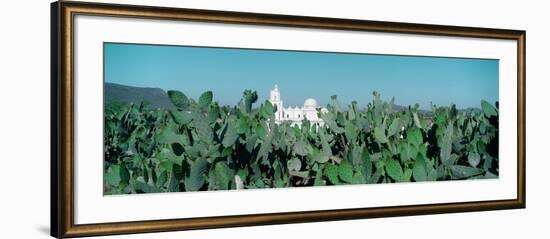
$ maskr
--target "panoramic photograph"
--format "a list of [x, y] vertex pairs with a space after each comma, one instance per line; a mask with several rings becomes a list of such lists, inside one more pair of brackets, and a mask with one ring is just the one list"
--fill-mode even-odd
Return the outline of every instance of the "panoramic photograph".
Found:
[[405, 183], [463, 180], [499, 179], [499, 60], [483, 59], [325, 52], [115, 43], [104, 43], [103, 195], [306, 187], [367, 184]]

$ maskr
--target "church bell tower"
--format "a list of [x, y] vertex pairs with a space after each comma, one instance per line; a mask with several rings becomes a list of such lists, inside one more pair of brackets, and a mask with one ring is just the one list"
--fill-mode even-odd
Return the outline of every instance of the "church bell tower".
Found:
[[277, 111], [275, 113], [275, 120], [277, 120], [278, 121], [283, 119], [283, 103], [280, 96], [280, 92], [277, 85], [276, 85], [273, 87], [275, 88], [270, 91], [270, 100], [271, 104], [277, 107]]

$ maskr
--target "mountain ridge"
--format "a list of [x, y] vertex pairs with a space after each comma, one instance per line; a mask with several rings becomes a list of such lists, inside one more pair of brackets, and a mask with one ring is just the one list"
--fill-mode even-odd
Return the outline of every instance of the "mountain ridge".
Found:
[[[167, 94], [167, 92], [160, 88], [150, 87], [141, 87], [125, 85], [115, 83], [105, 82], [104, 89], [105, 103], [108, 105], [114, 103], [130, 103], [139, 104], [143, 101], [146, 102], [146, 106], [150, 108], [170, 109], [174, 107]], [[482, 109], [475, 107], [470, 107], [462, 109], [457, 109], [458, 112], [480, 112]], [[398, 111], [408, 109], [409, 106], [406, 106], [394, 104], [394, 109]], [[418, 109], [419, 113], [430, 114], [432, 110]]]
[[141, 87], [124, 85], [115, 83], [105, 82], [104, 87], [104, 93], [105, 105], [116, 103], [130, 103], [139, 104], [145, 102], [147, 107], [154, 108], [168, 109], [174, 107], [169, 98], [167, 94], [164, 90], [160, 88], [146, 87]]

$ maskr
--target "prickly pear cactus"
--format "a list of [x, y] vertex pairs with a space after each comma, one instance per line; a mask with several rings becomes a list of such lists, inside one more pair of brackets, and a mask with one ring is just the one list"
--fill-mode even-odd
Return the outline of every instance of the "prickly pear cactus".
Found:
[[431, 111], [420, 110], [418, 105], [401, 108], [395, 107], [392, 100], [384, 101], [379, 93], [373, 92], [373, 101], [360, 108], [355, 101], [347, 105], [341, 104], [336, 96], [332, 96], [325, 112], [317, 112], [325, 124], [317, 125], [305, 120], [301, 128], [288, 123], [274, 124], [274, 114], [277, 108], [268, 101], [258, 103], [258, 94], [254, 91], [245, 89], [241, 102], [235, 106], [219, 106], [212, 91], [203, 92], [196, 101], [179, 91], [168, 91], [167, 94], [174, 107], [170, 109], [150, 109], [144, 104], [118, 104], [106, 105], [104, 121], [104, 190], [105, 194], [152, 193], [165, 192], [336, 185], [347, 184], [386, 183], [494, 178], [499, 176], [498, 133], [498, 104], [481, 101], [479, 110], [460, 111], [454, 106], [431, 106]]

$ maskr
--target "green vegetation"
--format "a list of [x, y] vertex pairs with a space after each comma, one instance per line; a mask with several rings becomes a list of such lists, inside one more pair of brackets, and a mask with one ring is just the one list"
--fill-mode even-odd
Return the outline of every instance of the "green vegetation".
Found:
[[498, 108], [485, 101], [481, 102], [481, 111], [458, 111], [454, 105], [449, 107], [433, 107], [428, 115], [418, 110], [418, 106], [397, 110], [392, 102], [383, 102], [378, 93], [374, 92], [374, 100], [361, 110], [354, 101], [347, 107], [342, 107], [335, 96], [327, 107], [328, 112], [320, 115], [324, 121], [324, 125], [314, 125], [305, 119], [300, 127], [286, 123], [276, 124], [273, 119], [276, 108], [267, 101], [253, 109], [258, 97], [256, 93], [247, 89], [237, 107], [220, 106], [214, 101], [212, 92], [205, 92], [196, 101], [177, 91], [169, 91], [168, 96], [175, 107], [167, 110], [152, 110], [142, 104], [105, 106], [104, 158], [104, 194], [118, 194], [264, 188], [431, 181], [469, 179], [498, 178]]

